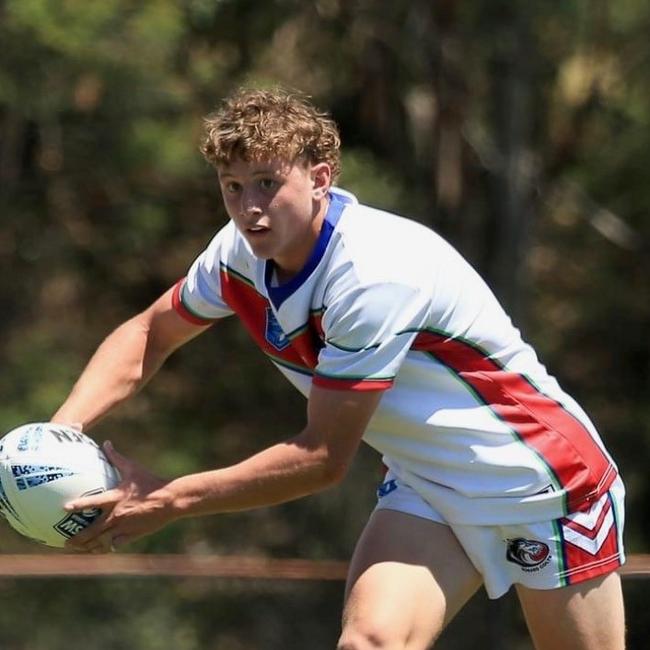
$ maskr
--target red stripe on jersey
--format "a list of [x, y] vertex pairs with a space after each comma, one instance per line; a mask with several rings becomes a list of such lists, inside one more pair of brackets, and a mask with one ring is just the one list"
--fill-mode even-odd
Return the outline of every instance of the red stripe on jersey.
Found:
[[519, 437], [526, 445], [537, 452], [557, 478], [562, 487], [567, 491], [567, 506], [569, 512], [586, 507], [608, 489], [616, 477], [616, 471], [605, 454], [584, 425], [555, 401], [543, 394], [519, 374], [505, 370], [481, 351], [464, 342], [431, 332], [421, 332], [416, 338], [413, 349], [428, 352], [445, 365], [455, 371], [475, 392]]
[[292, 339], [291, 344], [296, 350], [305, 363], [309, 368], [314, 369], [318, 362], [318, 351], [320, 346], [317, 345], [317, 340], [313, 331], [309, 328]]
[[284, 361], [288, 364], [311, 370], [315, 367], [317, 354], [311, 343], [311, 334], [308, 330], [300, 334], [282, 349], [275, 348], [266, 338], [267, 310], [271, 309], [269, 301], [257, 291], [254, 287], [227, 270], [222, 268], [221, 273], [221, 282], [222, 298], [237, 315], [256, 343], [265, 353]]
[[183, 305], [181, 297], [181, 291], [186, 278], [184, 278], [177, 282], [173, 289], [172, 296], [172, 305], [176, 312], [185, 320], [193, 324], [201, 326], [206, 326], [211, 324], [217, 319], [205, 319], [193, 314]]
[[393, 384], [393, 380], [382, 380], [362, 379], [356, 378], [352, 379], [325, 377], [321, 375], [315, 375], [313, 379], [313, 384], [324, 388], [338, 390], [368, 391], [389, 389]]
[[298, 352], [307, 365], [312, 369], [316, 368], [318, 361], [318, 355], [324, 344], [324, 335], [321, 322], [322, 318], [322, 314], [318, 313], [312, 313], [309, 318], [307, 326], [303, 332], [292, 338], [291, 344]]

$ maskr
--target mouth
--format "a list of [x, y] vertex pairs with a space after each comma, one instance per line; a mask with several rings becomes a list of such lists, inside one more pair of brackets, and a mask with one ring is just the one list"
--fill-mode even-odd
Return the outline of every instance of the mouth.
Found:
[[254, 236], [263, 234], [269, 232], [270, 228], [263, 226], [259, 225], [255, 225], [247, 228], [246, 229], [247, 234]]

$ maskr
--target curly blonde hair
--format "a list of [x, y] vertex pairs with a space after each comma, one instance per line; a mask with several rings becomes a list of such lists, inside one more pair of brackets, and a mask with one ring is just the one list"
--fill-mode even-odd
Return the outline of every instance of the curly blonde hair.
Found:
[[327, 161], [331, 169], [333, 182], [340, 174], [340, 137], [336, 124], [327, 114], [316, 109], [304, 96], [281, 89], [264, 90], [243, 88], [224, 100], [220, 108], [204, 119], [204, 134], [200, 149], [206, 160], [215, 167], [230, 164], [236, 157], [246, 161], [279, 158], [292, 161], [303, 158], [314, 164]]

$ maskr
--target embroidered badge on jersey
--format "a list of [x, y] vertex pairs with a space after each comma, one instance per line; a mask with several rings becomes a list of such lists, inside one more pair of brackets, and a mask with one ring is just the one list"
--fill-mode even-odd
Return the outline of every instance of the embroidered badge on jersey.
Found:
[[273, 310], [269, 307], [266, 308], [266, 320], [265, 337], [266, 341], [279, 351], [283, 350], [290, 344], [290, 340], [285, 334], [275, 316]]

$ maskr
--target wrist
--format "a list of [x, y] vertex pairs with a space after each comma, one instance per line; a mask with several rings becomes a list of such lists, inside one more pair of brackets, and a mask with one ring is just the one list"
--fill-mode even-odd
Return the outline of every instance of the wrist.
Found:
[[190, 516], [192, 515], [190, 505], [191, 499], [179, 489], [178, 479], [174, 479], [161, 485], [152, 496], [159, 501], [160, 506], [167, 515], [170, 520], [174, 520]]
[[79, 419], [62, 417], [58, 415], [55, 415], [50, 418], [50, 423], [56, 424], [68, 427], [76, 430], [83, 433], [84, 428], [84, 424]]
[[208, 493], [205, 486], [201, 482], [197, 484], [197, 475], [186, 475], [174, 479], [165, 484], [163, 488], [166, 507], [174, 519], [186, 518], [203, 514], [208, 514], [208, 512], [204, 511], [205, 503]]

